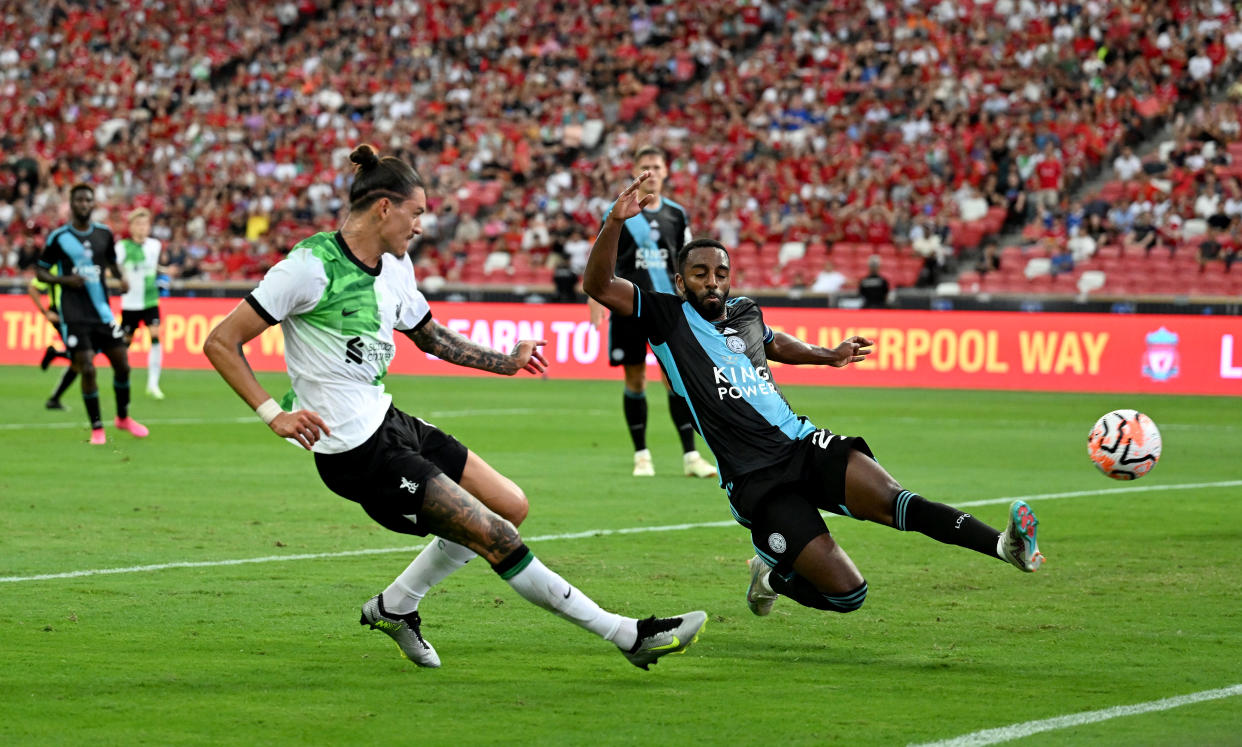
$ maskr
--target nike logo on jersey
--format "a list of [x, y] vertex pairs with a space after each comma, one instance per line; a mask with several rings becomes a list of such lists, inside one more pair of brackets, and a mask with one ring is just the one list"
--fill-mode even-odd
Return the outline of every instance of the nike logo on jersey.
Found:
[[351, 316], [357, 313], [360, 309], [351, 309], [353, 310], [346, 309], [342, 309], [341, 316]]

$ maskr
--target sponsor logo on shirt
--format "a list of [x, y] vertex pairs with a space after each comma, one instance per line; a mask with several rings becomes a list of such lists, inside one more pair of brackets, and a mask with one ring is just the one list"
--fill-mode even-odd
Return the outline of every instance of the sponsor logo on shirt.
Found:
[[635, 265], [636, 269], [647, 269], [651, 268], [662, 269], [667, 269], [667, 263], [669, 254], [666, 249], [653, 246], [639, 248], [635, 256]]
[[392, 360], [395, 355], [395, 346], [385, 341], [375, 340], [365, 343], [361, 337], [355, 336], [344, 343], [346, 347], [345, 354], [347, 361], [356, 364], [361, 364], [365, 361], [386, 364]]
[[726, 398], [740, 399], [777, 393], [771, 381], [769, 370], [765, 367], [743, 366], [729, 366], [727, 367], [713, 367], [714, 381], [717, 385], [718, 397], [722, 400]]

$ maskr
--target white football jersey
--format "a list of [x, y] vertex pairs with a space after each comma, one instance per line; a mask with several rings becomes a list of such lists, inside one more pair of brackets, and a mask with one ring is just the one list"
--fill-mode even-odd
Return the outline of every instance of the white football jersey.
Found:
[[158, 269], [162, 245], [159, 240], [149, 237], [140, 244], [132, 239], [124, 239], [117, 243], [117, 262], [128, 285], [128, 291], [121, 296], [121, 309], [128, 311], [140, 311], [158, 305], [159, 292], [157, 282]]
[[281, 324], [285, 341], [285, 359], [293, 390], [280, 403], [286, 411], [306, 409], [319, 413], [332, 432], [313, 445], [317, 453], [340, 453], [361, 445], [378, 429], [392, 401], [381, 383], [395, 354], [393, 330], [414, 330], [431, 320], [429, 305], [417, 286], [411, 260], [384, 254], [376, 269], [364, 267], [349, 251], [339, 232], [315, 234], [296, 245], [287, 257], [270, 269], [248, 300], [267, 321]]

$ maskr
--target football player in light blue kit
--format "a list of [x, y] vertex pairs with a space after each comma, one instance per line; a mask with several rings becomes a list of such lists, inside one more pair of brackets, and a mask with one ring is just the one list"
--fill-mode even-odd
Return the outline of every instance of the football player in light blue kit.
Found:
[[91, 430], [90, 444], [103, 446], [107, 441], [102, 419], [94, 361], [96, 352], [103, 352], [113, 368], [113, 388], [116, 400], [115, 427], [140, 438], [148, 436], [149, 430], [130, 415], [130, 370], [123, 333], [108, 304], [108, 292], [104, 282], [107, 271], [119, 279], [123, 292], [129, 289], [116, 263], [113, 233], [107, 226], [90, 220], [95, 207], [94, 188], [87, 184], [78, 184], [70, 189], [71, 222], [50, 232], [36, 267], [37, 278], [59, 291], [60, 332], [81, 380], [80, 386]]
[[[627, 219], [619, 238], [616, 273], [642, 289], [671, 293], [677, 253], [692, 236], [688, 217], [684, 208], [663, 194], [664, 179], [667, 174], [667, 155], [661, 148], [649, 145], [638, 149], [634, 158], [634, 175], [647, 171], [651, 175], [643, 182], [642, 192], [653, 197], [641, 212]], [[622, 367], [624, 372], [623, 411], [634, 449], [633, 477], [655, 476], [654, 460], [646, 439], [648, 408], [646, 390], [647, 340], [631, 318], [615, 316], [608, 321], [608, 364]], [[683, 453], [683, 474], [690, 477], [715, 478], [717, 471], [697, 450], [691, 414], [684, 400], [670, 389], [668, 393], [669, 413], [677, 430]], [[600, 328], [606, 316], [606, 308], [589, 298], [592, 325]]]
[[766, 327], [759, 305], [747, 297], [730, 299], [730, 264], [727, 249], [718, 241], [702, 238], [685, 244], [678, 258], [677, 295], [646, 291], [613, 274], [618, 238], [625, 220], [638, 213], [649, 198], [640, 196], [644, 173], [620, 195], [588, 258], [583, 289], [615, 314], [634, 318], [643, 329], [674, 390], [687, 399], [698, 430], [716, 457], [734, 519], [750, 530], [756, 554], [749, 562], [750, 580], [746, 601], [754, 614], [766, 616], [781, 593], [808, 607], [844, 613], [860, 608], [869, 589], [861, 573], [828, 531], [820, 510], [922, 533], [944, 543], [964, 547], [1010, 563], [1026, 573], [1036, 571], [1044, 560], [1036, 544], [1036, 518], [1023, 500], [1012, 503], [1006, 531], [1000, 532], [967, 513], [907, 491], [878, 464], [863, 438], [840, 436], [794, 413], [770, 374], [769, 361], [840, 367], [865, 360], [873, 341], [855, 336], [828, 350]]
[[[422, 634], [419, 604], [430, 588], [478, 554], [523, 598], [615, 644], [631, 663], [644, 669], [664, 655], [682, 651], [694, 641], [707, 616], [701, 610], [667, 618], [637, 620], [607, 611], [540, 562], [522, 541], [516, 527], [526, 516], [529, 503], [520, 488], [449, 434], [396, 408], [382, 383], [395, 354], [394, 329], [405, 334], [422, 350], [452, 363], [505, 375], [542, 372], [546, 363], [538, 349], [544, 341], [521, 340], [509, 355], [475, 344], [436, 322], [416, 283], [407, 247], [420, 232], [427, 201], [422, 179], [411, 166], [396, 157], [379, 158], [375, 150], [363, 144], [349, 156], [357, 168], [349, 196], [350, 211], [339, 232], [315, 234], [299, 243], [209, 336], [204, 349], [211, 363], [272, 431], [314, 452], [315, 464], [326, 487], [361, 506], [378, 523], [398, 533], [437, 536], [387, 588], [362, 604], [361, 623], [392, 636], [405, 656], [420, 666], [439, 667], [440, 657]], [[276, 322], [282, 325], [291, 390], [279, 405], [258, 382], [243, 356], [242, 346]]]

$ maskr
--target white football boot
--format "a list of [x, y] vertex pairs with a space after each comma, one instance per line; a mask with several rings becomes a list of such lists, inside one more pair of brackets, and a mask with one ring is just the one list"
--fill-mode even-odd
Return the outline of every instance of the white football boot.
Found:
[[655, 475], [652, 457], [649, 449], [643, 449], [634, 453], [634, 465], [632, 474], [636, 477], [650, 477]]
[[696, 450], [687, 452], [683, 456], [683, 472], [685, 476], [703, 478], [712, 478], [717, 476], [717, 471], [715, 467], [700, 455], [699, 451]]
[[360, 624], [369, 625], [371, 629], [379, 629], [387, 634], [395, 641], [404, 657], [421, 667], [437, 668], [441, 665], [440, 659], [432, 645], [422, 637], [420, 628], [421, 618], [417, 611], [406, 614], [396, 614], [385, 611], [383, 607], [382, 596], [378, 594], [363, 604]]
[[759, 617], [769, 615], [779, 594], [771, 591], [766, 582], [772, 569], [763, 559], [756, 555], [747, 562], [750, 573], [750, 582], [746, 596], [747, 604], [751, 612]]
[[651, 617], [637, 621], [637, 640], [634, 646], [628, 650], [621, 649], [624, 656], [637, 667], [646, 670], [660, 658], [667, 655], [681, 653], [696, 640], [707, 619], [706, 613], [702, 611], [695, 611], [669, 618], [659, 618]]

